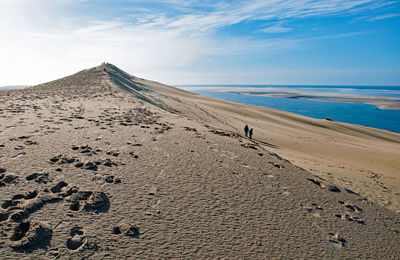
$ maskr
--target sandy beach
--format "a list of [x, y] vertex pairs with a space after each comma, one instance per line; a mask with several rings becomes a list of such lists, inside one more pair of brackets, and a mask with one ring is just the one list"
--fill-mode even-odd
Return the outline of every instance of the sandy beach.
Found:
[[[110, 64], [103, 64], [55, 81], [21, 90], [0, 91], [0, 253], [4, 259], [28, 258], [37, 259], [121, 259], [128, 258], [151, 259], [322, 259], [397, 259], [400, 253], [400, 135], [389, 131], [325, 120], [318, 120], [276, 110], [228, 102], [202, 96], [152, 81], [134, 77]], [[244, 136], [243, 128], [246, 123], [255, 130], [253, 140]]]

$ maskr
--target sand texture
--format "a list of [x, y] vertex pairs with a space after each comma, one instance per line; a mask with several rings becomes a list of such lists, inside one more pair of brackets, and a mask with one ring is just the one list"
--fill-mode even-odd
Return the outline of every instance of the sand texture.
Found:
[[[112, 65], [105, 64], [56, 81], [22, 90], [0, 92], [0, 254], [3, 259], [127, 259], [278, 259], [358, 259], [362, 258], [395, 259], [400, 255], [399, 156], [400, 135], [386, 131], [323, 120], [315, 120], [280, 111], [226, 102], [204, 97], [154, 82], [131, 76]], [[245, 122], [255, 129], [255, 139], [251, 140], [241, 134]]]

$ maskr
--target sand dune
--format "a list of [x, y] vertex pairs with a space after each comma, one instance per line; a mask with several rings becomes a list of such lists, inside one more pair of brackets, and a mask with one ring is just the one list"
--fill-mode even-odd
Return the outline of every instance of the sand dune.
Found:
[[[324, 120], [316, 120], [280, 111], [217, 100], [131, 76], [108, 63], [68, 77], [24, 90], [0, 92], [0, 195], [2, 199], [0, 213], [0, 252], [3, 258], [59, 258], [64, 259], [99, 258], [225, 258], [229, 259], [304, 258], [356, 259], [361, 258], [393, 259], [400, 255], [399, 179], [399, 152], [400, 135], [386, 131]], [[255, 129], [255, 139], [251, 140], [241, 136], [245, 122]]]

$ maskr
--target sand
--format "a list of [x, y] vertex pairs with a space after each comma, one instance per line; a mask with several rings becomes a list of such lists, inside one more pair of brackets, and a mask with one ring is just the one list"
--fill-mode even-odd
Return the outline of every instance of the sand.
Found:
[[[272, 258], [343, 259], [369, 258], [394, 259], [400, 255], [400, 218], [398, 212], [399, 135], [386, 131], [323, 120], [316, 120], [280, 111], [232, 103], [204, 97], [154, 82], [131, 76], [112, 65], [104, 64], [59, 80], [22, 90], [0, 92], [0, 221], [0, 253], [4, 259], [25, 258], [53, 259], [180, 258], [268, 259]], [[242, 129], [246, 122], [256, 130], [253, 141], [243, 136]]]

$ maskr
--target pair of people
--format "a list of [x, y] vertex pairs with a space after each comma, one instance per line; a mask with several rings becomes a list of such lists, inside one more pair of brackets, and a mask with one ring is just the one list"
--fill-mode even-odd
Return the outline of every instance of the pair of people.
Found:
[[246, 124], [244, 128], [246, 138], [248, 135], [250, 139], [252, 138], [253, 134], [253, 129], [252, 127], [249, 131], [249, 128], [247, 124]]

